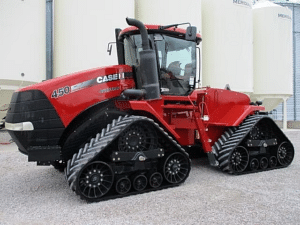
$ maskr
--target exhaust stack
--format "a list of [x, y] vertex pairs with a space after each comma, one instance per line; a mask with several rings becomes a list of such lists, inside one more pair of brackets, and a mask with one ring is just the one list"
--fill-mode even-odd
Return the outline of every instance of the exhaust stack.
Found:
[[150, 49], [148, 35], [146, 28], [143, 23], [135, 19], [130, 18], [126, 18], [128, 25], [135, 26], [139, 29], [141, 34], [142, 40], [142, 44], [143, 50], [139, 52], [140, 56], [140, 65], [138, 69], [137, 75], [141, 77], [142, 83], [142, 88], [146, 89], [146, 94], [145, 99], [158, 99], [160, 98], [160, 94], [158, 76], [157, 62], [156, 55], [154, 50]]

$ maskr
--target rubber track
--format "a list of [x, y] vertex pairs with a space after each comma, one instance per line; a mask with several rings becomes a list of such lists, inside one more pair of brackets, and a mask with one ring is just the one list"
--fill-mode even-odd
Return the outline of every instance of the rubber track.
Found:
[[[106, 128], [102, 129], [102, 132], [97, 134], [96, 137], [91, 139], [89, 143], [86, 143], [84, 147], [80, 148], [79, 152], [74, 154], [72, 158], [67, 162], [67, 166], [65, 172], [66, 178], [71, 190], [76, 191], [76, 185], [77, 179], [80, 173], [84, 166], [93, 161], [102, 152], [128, 127], [132, 124], [139, 121], [146, 121], [151, 123], [155, 127], [161, 131], [165, 138], [169, 139], [177, 149], [177, 151], [185, 154], [189, 159], [189, 155], [185, 151], [167, 132], [151, 119], [141, 116], [135, 116], [131, 116], [119, 117], [118, 119], [113, 120], [111, 124], [108, 124]], [[112, 196], [108, 197], [104, 196], [103, 198], [95, 200], [98, 201], [105, 200], [120, 197], [124, 197], [122, 194], [117, 196]], [[173, 185], [167, 185], [166, 188], [173, 186], [178, 186], [178, 184]], [[131, 193], [126, 195], [137, 194], [135, 193]], [[179, 183], [184, 183], [185, 179], [184, 180]], [[147, 192], [146, 190], [140, 193]], [[162, 187], [158, 189], [164, 189]], [[189, 161], [191, 165], [191, 161], [189, 160]], [[186, 178], [190, 175], [188, 174]]]
[[[260, 115], [255, 115], [247, 117], [240, 125], [241, 126], [229, 128], [215, 143], [212, 148], [213, 153], [215, 154], [216, 158], [219, 163], [219, 167], [222, 171], [232, 173], [234, 172], [230, 170], [229, 163], [229, 159], [232, 151], [240, 144], [250, 131], [252, 127], [254, 127], [258, 122], [260, 120], [266, 116]], [[242, 173], [237, 173], [240, 174]]]

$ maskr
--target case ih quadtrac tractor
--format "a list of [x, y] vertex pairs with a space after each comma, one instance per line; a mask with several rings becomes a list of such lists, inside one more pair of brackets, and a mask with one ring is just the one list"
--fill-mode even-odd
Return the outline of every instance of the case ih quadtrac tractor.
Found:
[[52, 165], [58, 169], [64, 170], [69, 187], [87, 201], [96, 201], [171, 187], [183, 183], [190, 174], [191, 163], [187, 149], [207, 153], [210, 164], [232, 174], [240, 174], [286, 167], [291, 163], [294, 157], [293, 145], [273, 121], [264, 112], [260, 102], [252, 103], [247, 95], [226, 89], [204, 88], [196, 88], [197, 58], [197, 46], [201, 40], [201, 35], [196, 33], [196, 28], [190, 26], [186, 29], [178, 28], [179, 24], [166, 26], [146, 25], [134, 19], [127, 18], [127, 23], [132, 26], [123, 30], [116, 29], [116, 42], [119, 65], [104, 67], [77, 73], [42, 82], [19, 90], [13, 94], [9, 110], [6, 117], [5, 126], [16, 143], [20, 151], [28, 156], [28, 161], [36, 161], [38, 165]]

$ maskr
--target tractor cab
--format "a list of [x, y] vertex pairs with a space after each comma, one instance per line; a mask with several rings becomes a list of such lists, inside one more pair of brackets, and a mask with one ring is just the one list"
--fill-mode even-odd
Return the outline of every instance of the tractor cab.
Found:
[[[157, 79], [160, 95], [173, 95], [186, 96], [195, 88], [197, 69], [196, 45], [200, 43], [201, 39], [200, 34], [196, 34], [196, 27], [188, 27], [187, 29], [177, 28], [179, 24], [165, 26], [151, 25], [145, 25], [141, 23], [145, 28], [147, 34], [143, 34], [146, 40], [143, 40], [143, 35], [140, 28], [134, 27], [130, 27], [118, 32], [118, 39], [117, 43], [118, 51], [119, 64], [124, 64], [132, 66], [134, 68], [136, 75], [136, 89], [143, 89], [148, 78], [155, 76]], [[154, 59], [150, 60], [155, 62], [156, 65], [148, 66], [149, 60], [145, 62], [141, 62], [141, 53], [144, 49], [145, 42], [149, 45], [149, 49], [152, 53]], [[141, 63], [144, 65], [142, 69]], [[152, 72], [146, 71], [150, 69]], [[155, 72], [153, 69], [155, 66]]]

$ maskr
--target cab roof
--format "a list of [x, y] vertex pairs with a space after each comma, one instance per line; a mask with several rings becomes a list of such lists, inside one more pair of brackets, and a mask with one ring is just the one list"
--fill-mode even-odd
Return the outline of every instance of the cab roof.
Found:
[[[173, 36], [184, 39], [186, 33], [186, 29], [173, 27], [165, 29], [161, 29], [162, 26], [160, 25], [155, 25], [145, 24], [145, 26], [149, 34], [157, 33], [171, 35], [169, 36]], [[119, 40], [123, 40], [126, 35], [128, 35], [139, 34], [140, 32], [138, 28], [134, 26], [130, 26], [122, 30], [119, 35]], [[196, 41], [198, 45], [202, 40], [202, 38], [200, 34], [198, 33], [197, 32]]]

